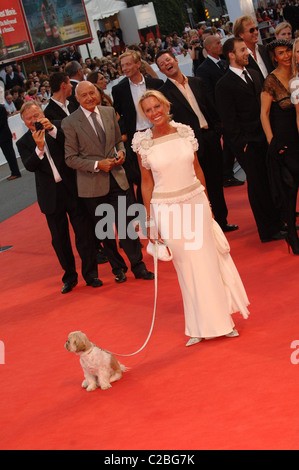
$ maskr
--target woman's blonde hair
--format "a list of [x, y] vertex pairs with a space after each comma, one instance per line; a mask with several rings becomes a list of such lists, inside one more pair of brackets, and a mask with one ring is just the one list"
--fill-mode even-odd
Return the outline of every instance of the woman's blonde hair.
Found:
[[142, 106], [143, 101], [148, 98], [153, 97], [155, 98], [166, 107], [169, 112], [171, 104], [164, 95], [160, 92], [156, 90], [147, 90], [140, 98], [138, 102], [138, 108], [142, 115], [142, 116], [146, 117]]
[[299, 37], [294, 40], [292, 52], [292, 60], [293, 72], [296, 74], [299, 70], [299, 64], [297, 63], [296, 56], [296, 43], [298, 46], [299, 41]]
[[292, 32], [292, 27], [290, 23], [285, 21], [280, 23], [276, 26], [275, 30], [275, 34], [276, 38], [277, 36], [280, 32], [286, 28], [290, 28]]

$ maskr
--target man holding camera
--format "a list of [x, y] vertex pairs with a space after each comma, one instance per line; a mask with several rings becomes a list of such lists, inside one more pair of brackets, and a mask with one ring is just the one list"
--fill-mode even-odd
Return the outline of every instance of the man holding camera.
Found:
[[98, 277], [94, 232], [93, 225], [83, 203], [78, 197], [75, 176], [75, 172], [66, 166], [64, 155], [64, 135], [61, 129], [54, 126], [46, 117], [37, 102], [29, 101], [22, 106], [20, 113], [22, 119], [29, 130], [16, 142], [23, 164], [27, 170], [35, 173], [37, 197], [41, 212], [45, 214], [52, 238], [52, 244], [64, 273], [62, 278], [63, 284], [61, 294], [69, 293], [78, 284], [78, 279], [69, 231], [68, 216], [74, 230], [76, 246], [82, 262], [82, 275], [88, 286], [99, 287], [103, 284]]

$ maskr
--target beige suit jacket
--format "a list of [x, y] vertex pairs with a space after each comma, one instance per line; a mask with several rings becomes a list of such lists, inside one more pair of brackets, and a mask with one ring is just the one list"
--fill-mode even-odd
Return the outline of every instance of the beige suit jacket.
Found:
[[[77, 177], [78, 195], [83, 198], [104, 196], [108, 194], [110, 189], [110, 182], [109, 173], [102, 171], [95, 170], [95, 161], [113, 157], [116, 151], [121, 150], [125, 151], [124, 145], [122, 141], [121, 134], [115, 113], [114, 108], [98, 106], [105, 131], [106, 137], [105, 154], [101, 154], [98, 138], [80, 106], [74, 113], [73, 113], [62, 121], [62, 126], [65, 136], [65, 154], [66, 164], [77, 171]], [[121, 165], [116, 165], [112, 168], [111, 172], [121, 189], [126, 190], [129, 186], [125, 172]]]

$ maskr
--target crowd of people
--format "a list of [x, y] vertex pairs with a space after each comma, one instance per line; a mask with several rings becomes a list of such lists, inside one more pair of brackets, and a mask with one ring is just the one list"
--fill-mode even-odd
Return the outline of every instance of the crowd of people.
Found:
[[[98, 208], [105, 204], [114, 208], [116, 229], [119, 233], [118, 202], [120, 195], [125, 199], [126, 227], [134, 220], [127, 209], [137, 201], [147, 209], [146, 225], [157, 230], [154, 238], [169, 244], [183, 297], [188, 346], [215, 336], [238, 336], [230, 316], [239, 310], [246, 319], [248, 302], [245, 290], [227, 249], [227, 242], [223, 233], [238, 230], [238, 225], [229, 223], [227, 206], [223, 187], [244, 185], [234, 175], [234, 165], [237, 160], [246, 174], [249, 205], [253, 213], [259, 238], [262, 243], [286, 239], [291, 252], [299, 255], [299, 241], [296, 226], [296, 205], [299, 182], [299, 127], [298, 82], [299, 44], [293, 25], [271, 10], [256, 12], [263, 18], [273, 15], [275, 37], [267, 46], [260, 43], [257, 19], [245, 14], [232, 23], [222, 21], [213, 28], [203, 23], [193, 30], [187, 23], [181, 38], [176, 33], [146, 44], [132, 45], [115, 52], [107, 50], [103, 58], [84, 61], [72, 48], [65, 62], [53, 64], [56, 70], [47, 77], [37, 74], [25, 80], [18, 71], [8, 67], [6, 81], [6, 96], [14, 96], [14, 88], [32, 81], [33, 86], [28, 88], [20, 108], [21, 117], [29, 130], [16, 144], [26, 169], [35, 173], [39, 208], [45, 214], [52, 237], [52, 243], [63, 271], [63, 294], [72, 291], [78, 281], [67, 221], [67, 213], [76, 233], [76, 245], [82, 261], [82, 275], [88, 286], [101, 287], [97, 264], [109, 261], [117, 284], [126, 281], [127, 266], [120, 252], [120, 247], [125, 251], [136, 279], [153, 280], [154, 276], [143, 263], [140, 238], [130, 236], [128, 231], [121, 237], [119, 247], [112, 236], [94, 238], [94, 231], [103, 222], [103, 214]], [[170, 227], [169, 219], [159, 216], [159, 207], [176, 203], [183, 206], [187, 201], [193, 211], [198, 204], [202, 205], [204, 226], [203, 244], [189, 253], [185, 246], [188, 240], [182, 237], [179, 242], [173, 232], [184, 227]], [[190, 54], [193, 64], [193, 74], [188, 78], [181, 72], [177, 56], [182, 53]], [[105, 92], [108, 81], [120, 76], [124, 77], [113, 85], [111, 96]], [[165, 82], [159, 79], [151, 67], [154, 61], [166, 78]], [[114, 233], [112, 221], [104, 219], [108, 235]], [[38, 81], [41, 85], [36, 93], [31, 92]], [[192, 213], [193, 227], [197, 217]], [[152, 238], [152, 231], [147, 231], [148, 238]]]

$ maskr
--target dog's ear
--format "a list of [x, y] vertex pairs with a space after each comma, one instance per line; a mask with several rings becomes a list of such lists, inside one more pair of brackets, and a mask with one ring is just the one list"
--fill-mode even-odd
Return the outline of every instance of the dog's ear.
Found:
[[86, 341], [84, 337], [77, 336], [74, 341], [74, 343], [73, 343], [75, 347], [77, 352], [84, 352], [86, 351], [88, 347], [86, 343]]

